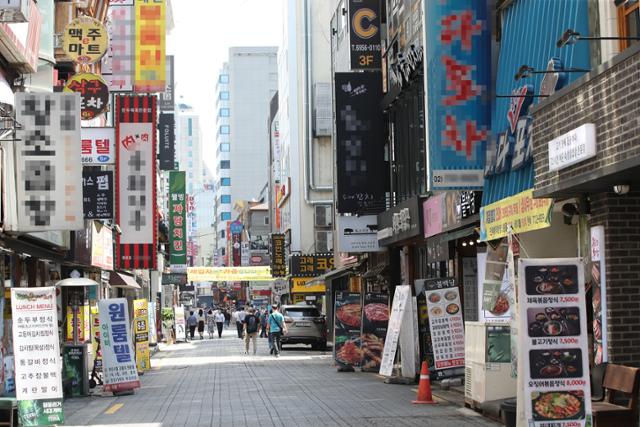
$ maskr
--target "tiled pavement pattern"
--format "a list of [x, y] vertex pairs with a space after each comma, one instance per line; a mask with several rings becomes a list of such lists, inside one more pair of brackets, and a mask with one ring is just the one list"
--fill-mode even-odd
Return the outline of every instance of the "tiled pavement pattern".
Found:
[[224, 338], [184, 343], [166, 347], [152, 359], [153, 369], [142, 376], [142, 388], [131, 396], [114, 397], [109, 395], [65, 400], [66, 426], [91, 426], [114, 425], [126, 427], [275, 426], [436, 426], [498, 426], [472, 412], [444, 402], [437, 405], [411, 405], [411, 400], [415, 398], [415, 387], [384, 384], [378, 375], [363, 373], [338, 373], [332, 365], [331, 354], [310, 351], [304, 346], [286, 348], [278, 360], [268, 354], [267, 339], [260, 339], [258, 354], [246, 356], [234, 330], [225, 330]]

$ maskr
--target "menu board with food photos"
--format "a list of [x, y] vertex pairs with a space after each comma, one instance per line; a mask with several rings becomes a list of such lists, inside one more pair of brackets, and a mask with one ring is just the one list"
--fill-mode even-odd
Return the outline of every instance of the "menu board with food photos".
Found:
[[454, 368], [464, 366], [465, 362], [464, 324], [459, 291], [453, 278], [425, 280], [425, 289], [434, 359], [434, 368], [438, 370]]
[[389, 319], [388, 295], [384, 293], [365, 293], [364, 298], [361, 344], [362, 354], [362, 369], [365, 371], [372, 370], [377, 372], [380, 368]]
[[591, 425], [591, 406], [584, 276], [583, 264], [579, 259], [524, 259], [519, 262], [519, 276], [524, 283], [519, 288], [519, 306], [521, 357], [524, 368], [525, 413], [528, 425], [532, 427], [573, 427]]
[[336, 361], [340, 364], [354, 366], [360, 366], [362, 357], [361, 342], [361, 323], [362, 315], [361, 296], [359, 293], [337, 292], [335, 303], [335, 315], [334, 324], [335, 330], [334, 356]]

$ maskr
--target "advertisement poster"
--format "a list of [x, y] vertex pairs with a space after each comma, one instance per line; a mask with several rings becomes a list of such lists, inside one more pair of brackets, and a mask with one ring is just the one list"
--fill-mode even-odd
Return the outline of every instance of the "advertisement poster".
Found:
[[606, 313], [607, 307], [606, 284], [605, 240], [605, 233], [604, 226], [596, 226], [591, 228], [591, 259], [592, 265], [591, 272], [592, 294], [593, 318], [594, 353], [594, 364], [598, 365], [608, 361], [607, 328], [607, 318]]
[[384, 344], [383, 355], [380, 368], [380, 375], [388, 376], [392, 375], [395, 358], [402, 325], [406, 310], [411, 310], [411, 288], [407, 285], [396, 286], [387, 333]]
[[149, 333], [149, 318], [148, 301], [145, 299], [138, 299], [133, 301], [134, 319], [134, 336], [136, 352], [136, 362], [139, 373], [150, 369]]
[[113, 171], [95, 171], [83, 170], [82, 174], [83, 190], [83, 210], [85, 219], [114, 219], [114, 202], [113, 198], [114, 184]]
[[157, 98], [153, 96], [122, 96], [116, 96], [116, 129], [117, 151], [116, 180], [116, 198], [117, 208], [116, 223], [121, 227], [121, 234], [118, 234], [116, 247], [117, 251], [116, 258], [118, 266], [125, 269], [155, 269], [157, 265], [157, 253], [156, 249], [157, 233], [156, 174], [156, 106]]
[[182, 171], [171, 171], [169, 174], [169, 213], [170, 217], [169, 232], [170, 254], [170, 265], [171, 271], [176, 273], [185, 272], [187, 265], [187, 250], [186, 246], [187, 240], [187, 234], [186, 189], [186, 172]]
[[135, 73], [134, 88], [135, 92], [144, 92], [149, 93], [164, 92], [166, 88], [166, 54], [165, 50], [166, 36], [166, 5], [165, 0], [154, 0], [153, 2], [147, 1], [135, 1], [135, 34], [137, 42], [135, 44]]
[[129, 317], [127, 307], [127, 301], [124, 297], [115, 299], [107, 299], [99, 301], [99, 319], [101, 331], [101, 340], [103, 361], [104, 391], [118, 391], [135, 389], [140, 387], [140, 382], [138, 376], [135, 359], [135, 349], [132, 345]]
[[340, 364], [354, 366], [360, 366], [362, 357], [361, 342], [361, 321], [362, 317], [361, 294], [357, 293], [341, 292], [336, 292], [334, 328], [335, 333], [334, 354], [335, 361]]
[[95, 368], [96, 372], [98, 373], [102, 372], [102, 350], [100, 342], [100, 326], [98, 310], [98, 306], [91, 306], [91, 324], [92, 346], [92, 351], [91, 353], [93, 358], [92, 362], [90, 366], [91, 369]]
[[111, 229], [97, 221], [92, 221], [92, 236], [91, 259], [91, 265], [98, 267], [104, 270], [113, 270], [114, 263], [113, 256], [113, 233]]
[[129, 92], [133, 90], [133, 86], [135, 62], [135, 47], [136, 43], [135, 32], [135, 13], [132, 2], [129, 4], [115, 3], [111, 2], [108, 9], [108, 18], [107, 25], [109, 37], [109, 46], [107, 52], [102, 61], [102, 74], [106, 81], [111, 91], [118, 91]]
[[90, 128], [81, 128], [81, 150], [82, 164], [88, 166], [97, 166], [111, 164], [115, 164], [115, 129], [111, 127], [94, 127]]
[[434, 366], [436, 370], [449, 369], [464, 366], [465, 362], [464, 331], [464, 324], [459, 291], [453, 278], [433, 279], [425, 281], [425, 290], [434, 358]]
[[382, 355], [384, 348], [384, 341], [386, 337], [390, 313], [389, 310], [389, 299], [387, 294], [381, 293], [365, 293], [364, 298], [361, 344], [362, 356], [362, 367], [363, 371], [379, 371], [382, 360]]
[[174, 306], [174, 314], [175, 334], [176, 342], [181, 341], [186, 341], [186, 321], [184, 308], [181, 306]]
[[63, 348], [63, 353], [64, 377], [71, 379], [71, 397], [79, 397], [84, 395], [84, 376], [86, 372], [85, 365], [85, 361], [83, 347], [82, 345], [65, 345]]
[[591, 399], [586, 306], [583, 262], [578, 259], [520, 259], [519, 264], [519, 289], [520, 348], [522, 355], [519, 362], [524, 365], [525, 416], [529, 427], [551, 426], [556, 427], [591, 426]]
[[[90, 324], [89, 317], [90, 309], [88, 305], [84, 306], [79, 306], [77, 314], [78, 326], [77, 325], [78, 333], [78, 341], [83, 342], [87, 340], [90, 332]], [[71, 306], [67, 306], [66, 322], [67, 332], [67, 342], [73, 342], [73, 310]]]
[[487, 245], [487, 253], [478, 253], [479, 269], [479, 273], [478, 277], [481, 284], [482, 294], [480, 309], [480, 318], [482, 321], [501, 322], [508, 323], [510, 318], [510, 291], [507, 270], [507, 257], [509, 246], [506, 238], [501, 240], [497, 247]]
[[60, 424], [64, 422], [62, 407], [63, 392], [62, 387], [60, 351], [57, 329], [56, 291], [54, 287], [42, 288], [11, 288], [11, 303], [13, 318], [13, 336], [15, 363], [16, 396], [19, 403], [19, 415], [23, 425], [27, 426]]

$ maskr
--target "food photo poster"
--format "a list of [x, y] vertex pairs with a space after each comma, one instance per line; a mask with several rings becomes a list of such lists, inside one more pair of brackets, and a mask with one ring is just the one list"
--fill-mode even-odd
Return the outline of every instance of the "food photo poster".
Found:
[[365, 293], [364, 296], [362, 329], [361, 344], [362, 358], [362, 370], [377, 372], [380, 368], [389, 319], [388, 295], [384, 293]]
[[361, 324], [362, 314], [361, 297], [360, 293], [337, 292], [335, 302], [335, 317], [334, 324], [335, 329], [334, 359], [340, 364], [356, 367], [361, 365], [362, 356], [361, 341]]

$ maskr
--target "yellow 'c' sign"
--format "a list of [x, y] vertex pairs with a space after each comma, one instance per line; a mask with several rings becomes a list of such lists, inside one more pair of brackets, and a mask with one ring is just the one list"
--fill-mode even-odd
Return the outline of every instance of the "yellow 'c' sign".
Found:
[[370, 23], [377, 18], [377, 14], [372, 10], [368, 8], [362, 8], [354, 13], [353, 18], [352, 27], [354, 31], [360, 38], [364, 39], [368, 39], [374, 37], [378, 32], [378, 27]]

